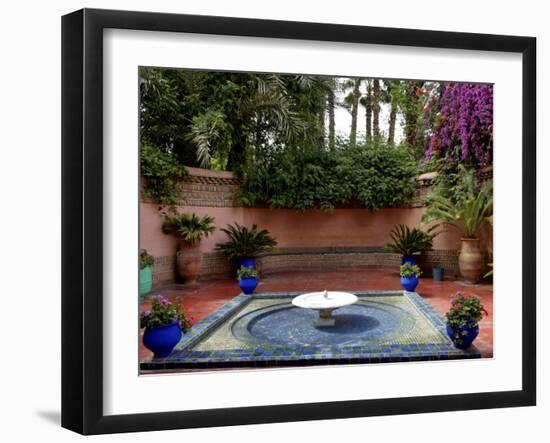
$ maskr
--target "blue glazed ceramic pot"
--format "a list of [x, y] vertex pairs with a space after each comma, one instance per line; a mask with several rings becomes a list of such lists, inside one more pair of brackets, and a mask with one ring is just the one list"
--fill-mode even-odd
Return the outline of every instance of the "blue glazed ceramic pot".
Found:
[[166, 325], [147, 328], [146, 327], [143, 338], [143, 342], [146, 347], [154, 353], [155, 358], [160, 358], [167, 357], [175, 346], [181, 340], [182, 333], [178, 322], [176, 322]]
[[419, 278], [413, 275], [414, 276], [408, 277], [401, 276], [401, 283], [404, 290], [410, 292], [414, 292], [419, 282]]
[[247, 294], [252, 294], [256, 288], [259, 282], [259, 279], [255, 277], [244, 277], [240, 279], [239, 280], [239, 286], [244, 293]]
[[247, 268], [251, 267], [255, 269], [256, 267], [256, 262], [254, 257], [242, 257], [237, 260], [237, 269], [238, 269], [242, 266], [246, 267]]
[[[479, 331], [479, 326], [472, 327], [469, 321], [465, 326], [459, 329], [461, 338], [459, 342], [453, 333], [454, 331], [447, 324], [447, 328], [446, 326], [447, 333], [453, 342], [454, 346], [459, 349], [465, 349], [469, 348], [475, 339], [478, 335]], [[462, 336], [462, 332], [466, 332], [466, 334]]]
[[414, 256], [403, 256], [402, 259], [401, 264], [409, 263], [414, 266], [415, 265], [417, 264], [417, 258]]

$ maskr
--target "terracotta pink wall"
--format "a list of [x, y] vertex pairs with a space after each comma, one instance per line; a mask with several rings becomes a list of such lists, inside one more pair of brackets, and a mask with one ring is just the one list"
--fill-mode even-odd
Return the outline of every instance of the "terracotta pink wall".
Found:
[[[292, 210], [273, 210], [265, 208], [201, 207], [181, 206], [177, 210], [183, 212], [194, 212], [199, 215], [207, 214], [215, 218], [217, 228], [224, 227], [228, 224], [236, 222], [249, 227], [255, 223], [261, 228], [267, 229], [277, 240], [280, 247], [337, 246], [382, 246], [390, 240], [389, 232], [396, 224], [403, 223], [412, 227], [418, 225], [424, 208], [405, 208], [385, 209], [373, 212], [363, 209], [337, 209], [331, 212], [316, 210], [309, 210], [304, 212]], [[150, 203], [141, 203], [140, 222], [140, 247], [145, 248], [155, 256], [164, 256], [173, 255], [177, 248], [177, 241], [173, 236], [163, 234], [161, 230], [162, 219], [157, 210], [158, 205]], [[459, 235], [451, 230], [440, 235], [434, 240], [434, 249], [459, 249]], [[212, 251], [216, 243], [226, 239], [226, 235], [218, 230], [213, 235], [201, 242], [201, 249], [205, 252]]]
[[[316, 210], [310, 210], [303, 212], [291, 210], [277, 210], [254, 208], [247, 208], [244, 213], [245, 224], [250, 226], [255, 223], [271, 232], [277, 240], [280, 247], [343, 246], [384, 246], [390, 239], [389, 234], [391, 229], [401, 222], [411, 227], [418, 226], [423, 212], [423, 208], [397, 208], [385, 209], [373, 212], [365, 209], [336, 209], [331, 212]], [[459, 239], [452, 232], [438, 237], [433, 247], [437, 248], [457, 248]]]
[[[161, 231], [162, 219], [158, 211], [158, 204], [140, 202], [140, 248], [146, 248], [149, 253], [155, 256], [165, 256], [174, 255], [177, 248], [178, 242], [175, 236], [171, 235], [166, 235]], [[243, 212], [244, 208], [237, 208], [193, 207], [181, 206], [176, 209], [180, 212], [194, 212], [198, 215], [208, 215], [215, 217], [216, 227], [225, 227], [227, 224], [237, 222], [243, 225]], [[223, 241], [227, 238], [223, 232], [216, 230], [214, 234], [205, 239], [201, 243], [201, 250], [208, 252], [213, 250], [216, 243]]]

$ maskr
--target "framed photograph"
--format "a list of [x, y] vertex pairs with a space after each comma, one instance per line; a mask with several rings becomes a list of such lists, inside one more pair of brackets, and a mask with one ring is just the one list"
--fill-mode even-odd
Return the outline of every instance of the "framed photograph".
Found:
[[536, 315], [535, 38], [221, 17], [84, 9], [64, 16], [62, 22], [62, 272], [62, 426], [83, 434], [93, 434], [536, 405]]

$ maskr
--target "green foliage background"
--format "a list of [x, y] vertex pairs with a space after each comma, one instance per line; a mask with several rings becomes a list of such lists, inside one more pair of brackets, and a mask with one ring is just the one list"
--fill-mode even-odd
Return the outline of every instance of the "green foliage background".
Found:
[[355, 204], [373, 210], [388, 207], [396, 207], [410, 202], [416, 188], [415, 177], [418, 171], [417, 163], [409, 150], [405, 146], [389, 147], [381, 143], [353, 147], [340, 145], [338, 150], [330, 151], [311, 149], [287, 149], [273, 153], [269, 160], [251, 160], [243, 166], [243, 183], [237, 198], [247, 206], [266, 204], [273, 208], [288, 208], [302, 210], [318, 207], [329, 210], [339, 205]]
[[141, 174], [146, 180], [143, 190], [144, 196], [162, 204], [173, 205], [176, 203], [176, 188], [177, 180], [188, 175], [186, 169], [178, 163], [173, 154], [162, 151], [148, 144], [144, 144], [141, 148], [140, 155], [140, 166]]
[[[238, 197], [243, 204], [250, 206], [260, 204], [275, 208], [288, 208], [300, 210], [319, 208], [330, 210], [340, 205], [356, 205], [373, 210], [404, 205], [410, 201], [416, 186], [415, 175], [425, 171], [439, 170], [451, 186], [458, 175], [457, 166], [435, 156], [427, 163], [424, 158], [424, 151], [433, 133], [434, 124], [440, 111], [439, 101], [444, 84], [439, 82], [329, 77], [306, 75], [218, 72], [144, 67], [140, 69], [140, 125], [141, 173], [144, 178], [144, 195], [166, 205], [176, 205], [175, 189], [177, 181], [186, 176], [185, 166], [232, 171], [244, 181]], [[347, 108], [352, 119], [349, 137], [340, 140], [335, 133], [335, 109]], [[389, 105], [388, 135], [380, 129], [381, 104]], [[398, 120], [402, 127], [403, 143], [396, 145], [395, 134]], [[366, 125], [364, 141], [357, 138], [358, 128]], [[362, 105], [366, 112], [359, 112]]]

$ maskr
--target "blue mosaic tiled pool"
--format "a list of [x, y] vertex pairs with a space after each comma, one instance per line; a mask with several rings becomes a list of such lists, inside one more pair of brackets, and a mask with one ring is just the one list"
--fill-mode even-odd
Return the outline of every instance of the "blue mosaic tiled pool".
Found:
[[302, 293], [293, 292], [277, 293], [240, 294], [229, 302], [194, 326], [182, 339], [169, 357], [142, 361], [140, 365], [142, 370], [193, 369], [244, 367], [302, 366], [309, 365], [375, 363], [473, 358], [480, 358], [480, 352], [473, 346], [467, 350], [456, 349], [446, 334], [444, 319], [416, 293], [400, 291], [362, 291], [353, 293], [358, 297], [358, 303], [334, 310], [335, 325], [330, 327], [314, 326], [318, 314], [313, 310], [298, 308], [291, 304], [291, 299]]

